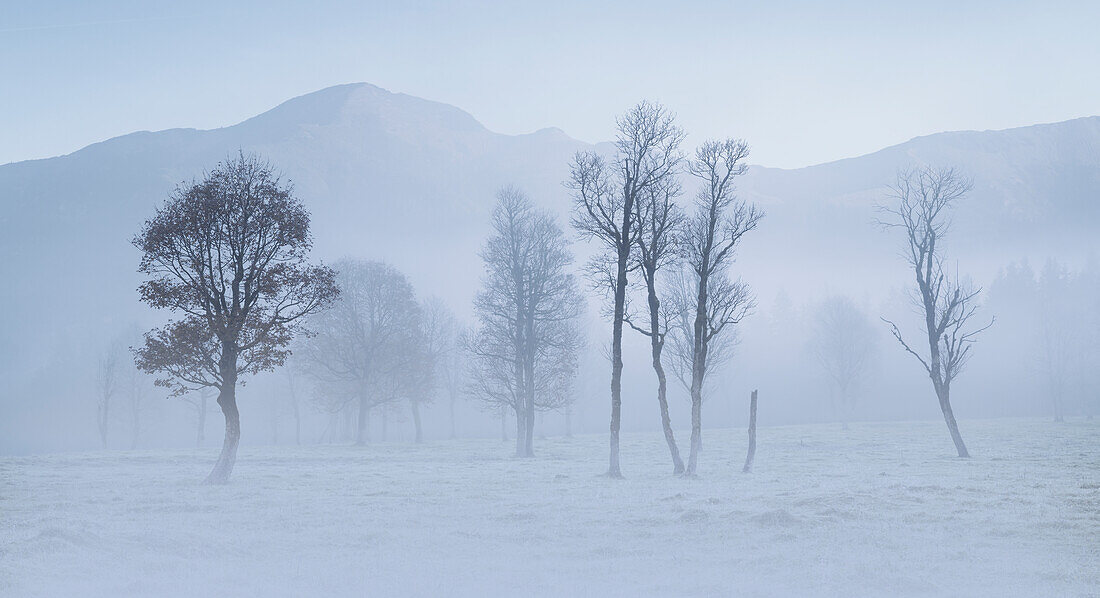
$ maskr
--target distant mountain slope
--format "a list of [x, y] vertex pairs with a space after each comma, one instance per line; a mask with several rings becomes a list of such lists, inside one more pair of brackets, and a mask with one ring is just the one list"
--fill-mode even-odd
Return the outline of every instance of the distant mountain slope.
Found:
[[317, 253], [330, 259], [349, 253], [391, 261], [411, 274], [420, 289], [441, 294], [456, 284], [465, 293], [479, 278], [475, 255], [486, 228], [495, 190], [506, 183], [519, 184], [541, 203], [563, 213], [569, 201], [562, 185], [571, 154], [588, 146], [553, 128], [514, 137], [491, 132], [458, 108], [361, 84], [332, 87], [288, 101], [271, 110], [234, 126], [206, 131], [187, 129], [134, 133], [89, 146], [66, 156], [0, 166], [0, 252], [0, 276], [12, 283], [0, 291], [4, 328], [22, 333], [3, 336], [0, 355], [11, 366], [8, 356], [42, 358], [32, 347], [49, 351], [75, 330], [87, 330], [87, 337], [140, 313], [135, 292], [137, 254], [128, 243], [142, 222], [179, 182], [198, 177], [216, 162], [237, 151], [258, 152], [272, 161], [293, 183], [313, 215]]
[[742, 191], [765, 204], [784, 210], [845, 212], [864, 210], [885, 201], [886, 186], [894, 181], [897, 171], [911, 165], [955, 166], [972, 179], [975, 187], [966, 199], [959, 204], [955, 219], [958, 243], [986, 246], [1032, 241], [1055, 233], [1059, 237], [1096, 232], [1100, 219], [1100, 117], [1092, 117], [997, 131], [958, 131], [925, 136], [866, 155], [793, 170], [754, 167], [741, 186]]
[[[0, 166], [0, 342], [0, 405], [41, 389], [35, 383], [65, 370], [89, 386], [96, 353], [123, 325], [153, 321], [137, 302], [137, 254], [128, 241], [175, 185], [202, 175], [203, 170], [236, 151], [260, 152], [290, 178], [313, 215], [317, 254], [328, 261], [347, 254], [389, 261], [409, 273], [421, 293], [445, 294], [464, 311], [481, 275], [476, 252], [485, 236], [494, 193], [502, 184], [517, 184], [561, 217], [568, 213], [569, 197], [562, 185], [573, 152], [594, 148], [552, 128], [517, 137], [492, 133], [460, 109], [359, 83], [329, 88], [290, 100], [241, 124], [213, 130], [178, 129], [135, 133], [98, 143], [65, 156]], [[907, 278], [897, 259], [897, 238], [875, 229], [875, 209], [897, 169], [913, 163], [957, 165], [975, 179], [973, 195], [958, 209], [952, 248], [967, 270], [981, 274], [1029, 252], [1048, 254], [1094, 248], [1100, 222], [1100, 117], [1000, 131], [943, 133], [919, 138], [868, 155], [795, 170], [752, 167], [739, 189], [769, 212], [760, 229], [748, 239], [737, 266], [766, 302], [780, 289], [807, 295], [822, 291], [883, 294]]]

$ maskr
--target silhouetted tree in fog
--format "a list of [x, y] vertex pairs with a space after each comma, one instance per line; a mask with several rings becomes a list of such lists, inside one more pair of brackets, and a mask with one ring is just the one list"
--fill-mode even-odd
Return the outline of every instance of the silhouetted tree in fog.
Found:
[[577, 367], [577, 354], [581, 341], [578, 319], [584, 307], [574, 277], [567, 270], [573, 259], [564, 236], [551, 216], [535, 209], [524, 194], [509, 186], [498, 193], [498, 203], [492, 215], [492, 232], [481, 253], [485, 266], [485, 275], [474, 305], [478, 321], [477, 329], [466, 338], [466, 350], [471, 360], [469, 391], [493, 410], [504, 404], [515, 413], [517, 429], [516, 456], [533, 456], [533, 436], [536, 409], [556, 409], [572, 399], [571, 390]]
[[658, 291], [658, 276], [663, 276], [667, 266], [675, 266], [680, 253], [681, 229], [684, 223], [682, 212], [674, 201], [680, 192], [679, 183], [670, 177], [661, 185], [647, 188], [636, 203], [638, 218], [633, 270], [641, 274], [646, 297], [647, 315], [643, 323], [640, 317], [626, 310], [626, 322], [634, 329], [649, 338], [651, 347], [651, 360], [658, 382], [657, 396], [663, 431], [674, 466], [674, 474], [683, 474], [684, 466], [672, 428], [667, 401], [667, 378], [662, 359], [663, 352], [670, 329], [670, 323], [676, 316], [667, 305], [663, 306]]
[[728, 278], [728, 269], [745, 234], [755, 229], [763, 215], [755, 206], [737, 198], [734, 186], [735, 178], [746, 172], [749, 149], [744, 140], [728, 139], [724, 141], [708, 141], [698, 148], [689, 172], [702, 182], [696, 197], [695, 214], [690, 218], [685, 236], [685, 260], [695, 278], [694, 315], [691, 333], [692, 363], [690, 392], [692, 404], [692, 426], [690, 454], [685, 473], [694, 476], [701, 443], [701, 412], [703, 388], [708, 366], [709, 347], [714, 339], [742, 320], [754, 308], [754, 301], [746, 283]]
[[957, 272], [952, 278], [944, 264], [943, 243], [950, 224], [949, 211], [971, 188], [971, 183], [956, 170], [922, 167], [900, 172], [890, 195], [895, 204], [881, 208], [890, 217], [883, 224], [903, 231], [906, 239], [905, 256], [915, 275], [915, 302], [923, 319], [929, 351], [927, 358], [907, 344], [896, 323], [884, 319], [891, 327], [892, 333], [906, 351], [918, 359], [930, 377], [944, 417], [959, 457], [970, 457], [959, 431], [950, 401], [950, 387], [969, 359], [971, 349], [979, 333], [987, 329], [994, 322], [975, 328], [972, 322], [977, 312], [980, 289], [975, 289], [960, 281]]
[[153, 307], [171, 310], [181, 318], [145, 334], [145, 344], [134, 352], [141, 369], [165, 375], [156, 382], [181, 394], [206, 386], [219, 389], [218, 402], [226, 419], [226, 431], [221, 453], [206, 482], [227, 483], [235, 462], [240, 435], [239, 413], [235, 392], [239, 376], [273, 369], [285, 361], [288, 343], [301, 329], [301, 319], [329, 304], [338, 294], [332, 270], [306, 262], [310, 248], [309, 215], [287, 184], [279, 180], [270, 165], [256, 157], [243, 155], [219, 164], [204, 180], [179, 188], [145, 225], [132, 243], [144, 253], [138, 271], [151, 277], [140, 286], [141, 299]]
[[464, 333], [454, 315], [438, 297], [432, 297], [427, 300], [422, 308], [422, 318], [429, 355], [433, 365], [433, 383], [431, 391], [435, 392], [441, 390], [446, 393], [448, 400], [450, 435], [452, 439], [457, 436], [455, 422], [455, 404], [465, 377], [461, 339]]
[[369, 415], [372, 409], [402, 399], [407, 399], [422, 391], [426, 374], [423, 369], [431, 365], [424, 362], [420, 324], [421, 312], [412, 287], [405, 275], [392, 266], [378, 262], [345, 259], [334, 264], [340, 296], [329, 309], [310, 317], [309, 326], [313, 334], [302, 342], [298, 354], [300, 366], [317, 384], [318, 403], [330, 411], [341, 411], [351, 402], [357, 404], [356, 445], [368, 442]]
[[621, 416], [622, 334], [625, 314], [628, 273], [633, 265], [631, 261], [638, 233], [638, 203], [645, 194], [667, 187], [678, 172], [683, 157], [679, 148], [684, 136], [673, 115], [661, 105], [641, 102], [617, 120], [616, 153], [610, 163], [594, 152], [578, 153], [574, 158], [568, 183], [575, 196], [574, 227], [586, 238], [598, 240], [603, 246], [603, 253], [597, 255], [589, 266], [594, 282], [611, 297], [612, 338], [611, 343], [611, 399], [609, 477], [621, 477], [619, 458], [619, 435]]
[[843, 426], [847, 428], [854, 406], [853, 393], [860, 380], [867, 372], [874, 354], [876, 342], [875, 330], [867, 316], [847, 296], [833, 296], [820, 303], [815, 311], [810, 340], [811, 350], [827, 376], [834, 390]]
[[113, 403], [120, 384], [120, 371], [124, 365], [119, 362], [123, 359], [123, 346], [118, 342], [113, 342], [100, 354], [96, 376], [97, 404], [97, 426], [102, 446], [106, 449], [108, 441], [109, 424], [112, 413]]

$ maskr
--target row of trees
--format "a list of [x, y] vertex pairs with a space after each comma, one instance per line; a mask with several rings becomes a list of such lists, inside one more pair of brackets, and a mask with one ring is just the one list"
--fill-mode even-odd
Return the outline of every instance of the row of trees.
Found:
[[[622, 347], [624, 324], [650, 338], [652, 362], [658, 381], [657, 400], [675, 474], [695, 475], [701, 443], [702, 401], [711, 348], [726, 328], [741, 321], [755, 304], [747, 285], [728, 274], [743, 236], [755, 228], [763, 215], [752, 205], [736, 198], [734, 180], [747, 170], [748, 146], [741, 140], [708, 141], [696, 150], [694, 159], [687, 159], [680, 148], [685, 136], [672, 114], [661, 105], [642, 102], [617, 120], [616, 154], [608, 159], [595, 152], [579, 153], [573, 160], [569, 185], [576, 203], [573, 225], [585, 238], [599, 242], [602, 248], [587, 267], [591, 281], [608, 299], [612, 327], [611, 350], [611, 404], [609, 477], [621, 477], [619, 438], [621, 415]], [[681, 335], [675, 344], [683, 378], [688, 379], [692, 406], [690, 448], [686, 465], [683, 461], [672, 430], [667, 403], [667, 379], [662, 360], [664, 345], [670, 333]], [[686, 216], [676, 200], [682, 193], [680, 178], [686, 172], [701, 181], [691, 214]], [[644, 316], [630, 311], [631, 288], [640, 288], [646, 307]]]
[[1042, 381], [1039, 391], [1055, 421], [1062, 421], [1072, 408], [1090, 415], [1096, 410], [1096, 387], [1100, 379], [1093, 365], [1100, 354], [1100, 262], [1093, 258], [1076, 270], [1054, 259], [1048, 259], [1037, 273], [1027, 262], [1012, 263], [1003, 270], [990, 286], [989, 303], [1000, 316], [998, 336], [1024, 339], [1025, 343], [1000, 343], [1006, 352], [1005, 359], [1030, 378]]
[[314, 383], [314, 403], [327, 412], [337, 413], [353, 406], [357, 409], [356, 443], [361, 445], [368, 441], [370, 413], [402, 400], [408, 403], [414, 421], [416, 442], [422, 442], [420, 406], [433, 399], [457, 341], [457, 330], [454, 318], [439, 300], [432, 299], [423, 303], [417, 301], [412, 285], [404, 275], [390, 264], [346, 259], [335, 263], [336, 283], [342, 293], [331, 307], [309, 317], [305, 323], [310, 333], [296, 343], [292, 367]]
[[[419, 302], [406, 276], [387, 264], [350, 260], [338, 262], [335, 269], [310, 263], [309, 213], [267, 163], [244, 154], [219, 165], [202, 181], [177, 189], [133, 241], [143, 254], [139, 270], [150, 278], [139, 287], [142, 299], [153, 307], [172, 310], [180, 318], [149, 332], [135, 353], [137, 365], [178, 396], [214, 388], [227, 425], [222, 451], [207, 482], [224, 483], [232, 471], [241, 430], [235, 392], [240, 377], [283, 366], [295, 346], [294, 368], [312, 381], [316, 402], [333, 412], [357, 409], [357, 443], [365, 442], [371, 410], [407, 401], [420, 439], [420, 406], [445, 386], [452, 406], [462, 387], [494, 413], [510, 410], [516, 415], [516, 455], [532, 456], [536, 411], [568, 406], [583, 338], [579, 323], [585, 305], [571, 271], [573, 259], [567, 239], [551, 215], [536, 209], [519, 189], [503, 188], [492, 216], [492, 232], [481, 253], [486, 271], [474, 304], [478, 324], [465, 333], [439, 301]], [[763, 213], [735, 195], [735, 180], [747, 171], [748, 145], [737, 139], [704, 142], [689, 158], [681, 149], [685, 134], [664, 106], [642, 102], [618, 119], [614, 156], [585, 152], [574, 156], [567, 185], [575, 199], [573, 226], [581, 237], [600, 246], [585, 269], [611, 320], [610, 446], [608, 476], [620, 478], [619, 439], [625, 326], [649, 338], [657, 388], [657, 405], [675, 474], [695, 475], [702, 443], [702, 408], [709, 372], [731, 353], [736, 327], [756, 306], [750, 288], [730, 271], [744, 238], [760, 224]], [[950, 386], [965, 365], [978, 334], [989, 326], [973, 325], [979, 292], [947, 268], [942, 248], [952, 205], [966, 194], [970, 184], [955, 170], [922, 168], [900, 174], [883, 224], [904, 231], [908, 262], [915, 276], [914, 299], [924, 324], [928, 353], [908, 343], [897, 325], [887, 321], [901, 346], [920, 361], [930, 378], [959, 455], [968, 456], [950, 405]], [[843, 396], [865, 364], [858, 339], [866, 333], [851, 319], [850, 306], [835, 304], [823, 315], [818, 355]], [[669, 416], [664, 353], [671, 346], [673, 370], [691, 397], [691, 438], [686, 463], [680, 453]], [[698, 181], [691, 205], [679, 205], [685, 176]], [[113, 384], [106, 366], [101, 384], [108, 398]]]

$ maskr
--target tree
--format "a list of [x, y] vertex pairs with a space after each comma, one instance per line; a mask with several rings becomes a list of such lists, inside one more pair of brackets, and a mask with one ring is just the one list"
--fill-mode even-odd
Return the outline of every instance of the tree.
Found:
[[685, 133], [675, 124], [674, 115], [661, 105], [641, 102], [617, 120], [616, 155], [609, 163], [594, 152], [579, 153], [574, 157], [567, 186], [573, 191], [575, 202], [573, 225], [584, 238], [600, 242], [605, 250], [593, 259], [589, 269], [594, 282], [612, 298], [611, 385], [610, 447], [608, 477], [622, 478], [619, 460], [619, 435], [621, 416], [622, 334], [625, 317], [626, 295], [632, 252], [636, 243], [638, 214], [637, 205], [641, 197], [652, 190], [665, 188], [677, 174], [682, 160], [680, 148]]
[[868, 318], [849, 297], [837, 295], [826, 299], [817, 307], [810, 339], [811, 350], [827, 376], [835, 392], [843, 426], [846, 430], [853, 407], [853, 391], [870, 366], [875, 350], [875, 331]]
[[122, 396], [124, 400], [125, 416], [130, 432], [130, 450], [137, 449], [141, 437], [146, 413], [148, 409], [148, 401], [151, 388], [150, 379], [138, 368], [131, 365], [122, 371]]
[[949, 211], [971, 188], [971, 183], [954, 168], [921, 167], [900, 172], [890, 194], [895, 205], [881, 208], [890, 217], [883, 223], [885, 227], [902, 229], [906, 238], [905, 257], [915, 276], [914, 302], [923, 319], [929, 351], [926, 358], [907, 344], [896, 323], [882, 318], [890, 325], [892, 333], [905, 350], [920, 362], [931, 379], [939, 404], [959, 457], [970, 457], [959, 431], [950, 401], [950, 386], [969, 360], [972, 347], [980, 333], [990, 327], [994, 322], [976, 328], [971, 325], [978, 309], [977, 302], [980, 291], [959, 280], [958, 274], [950, 276], [945, 265], [942, 245], [950, 224]]
[[415, 428], [415, 443], [422, 443], [423, 434], [419, 408], [422, 404], [432, 401], [442, 385], [446, 386], [450, 394], [451, 435], [454, 436], [454, 403], [455, 395], [452, 383], [458, 374], [454, 369], [453, 359], [457, 351], [457, 325], [454, 317], [439, 298], [431, 297], [420, 308], [419, 328], [420, 340], [419, 346], [421, 367], [415, 372], [419, 377], [419, 385], [409, 396], [410, 409], [413, 416]]
[[703, 400], [703, 387], [707, 372], [710, 344], [728, 327], [738, 324], [756, 305], [747, 285], [739, 279], [730, 281], [727, 271], [745, 234], [755, 229], [763, 215], [755, 206], [739, 199], [734, 192], [734, 179], [746, 172], [749, 149], [745, 141], [728, 139], [724, 141], [708, 141], [698, 148], [694, 160], [689, 164], [690, 173], [703, 182], [696, 196], [696, 212], [688, 223], [685, 246], [685, 260], [695, 277], [694, 316], [691, 333], [692, 360], [690, 394], [692, 403], [692, 423], [691, 448], [685, 474], [694, 476], [701, 443], [701, 408]]
[[240, 436], [240, 423], [235, 391], [240, 376], [271, 370], [286, 360], [288, 342], [301, 331], [302, 318], [325, 308], [339, 294], [330, 268], [306, 262], [311, 246], [309, 215], [288, 184], [280, 180], [269, 164], [254, 156], [241, 155], [219, 164], [204, 180], [177, 188], [132, 242], [143, 254], [138, 271], [150, 277], [139, 288], [142, 300], [155, 308], [171, 310], [181, 318], [145, 334], [145, 344], [135, 351], [137, 365], [146, 372], [162, 374], [156, 384], [171, 388], [177, 396], [203, 387], [216, 388], [227, 427], [221, 453], [206, 483], [227, 483], [235, 462]]
[[450, 439], [456, 438], [455, 406], [464, 378], [464, 353], [461, 349], [465, 332], [459, 324], [454, 315], [438, 297], [432, 297], [427, 300], [422, 310], [424, 314], [424, 326], [428, 340], [429, 352], [434, 366], [433, 371], [435, 379], [433, 390], [441, 389], [447, 394], [450, 430]]
[[100, 354], [97, 370], [96, 384], [97, 396], [97, 426], [103, 448], [107, 448], [108, 440], [109, 423], [112, 414], [111, 410], [114, 398], [118, 390], [121, 355], [123, 351], [120, 343], [114, 342]]
[[334, 264], [341, 295], [331, 308], [310, 317], [308, 326], [315, 333], [303, 341], [300, 353], [304, 368], [315, 381], [320, 404], [330, 411], [341, 411], [351, 402], [357, 403], [356, 445], [368, 442], [370, 410], [417, 393], [425, 375], [420, 326], [421, 311], [411, 285], [403, 273], [386, 263], [345, 259]]
[[[694, 330], [698, 289], [697, 277], [692, 269], [679, 264], [677, 269], [671, 271], [665, 281], [667, 310], [671, 313], [670, 329], [666, 338], [671, 359], [669, 365], [690, 400], [694, 358]], [[702, 385], [704, 403], [709, 392], [713, 374], [731, 359], [739, 339], [736, 329], [731, 329], [728, 334], [712, 337], [707, 346], [707, 356]]]
[[1054, 259], [1049, 259], [1040, 273], [1037, 288], [1037, 303], [1035, 311], [1027, 316], [1032, 319], [1037, 329], [1035, 335], [1035, 365], [1046, 380], [1054, 421], [1064, 422], [1066, 396], [1070, 383], [1077, 371], [1079, 359], [1089, 351], [1084, 337], [1087, 327], [1087, 313], [1075, 291], [1080, 284], [1080, 274], [1076, 277]]
[[684, 219], [675, 201], [681, 190], [678, 182], [670, 178], [663, 185], [648, 188], [636, 204], [637, 216], [636, 250], [632, 270], [640, 272], [645, 291], [648, 318], [644, 325], [635, 324], [637, 317], [626, 311], [625, 319], [630, 326], [650, 339], [652, 365], [658, 380], [657, 397], [664, 434], [674, 466], [674, 474], [678, 475], [684, 473], [684, 465], [672, 430], [667, 399], [667, 379], [662, 360], [662, 354], [670, 328], [670, 319], [675, 317], [667, 307], [663, 307], [657, 290], [658, 278], [666, 266], [674, 265], [679, 252], [679, 233]]
[[492, 232], [481, 253], [486, 268], [481, 290], [476, 296], [474, 306], [479, 326], [468, 339], [466, 348], [472, 362], [469, 391], [492, 410], [506, 405], [516, 414], [516, 456], [533, 456], [533, 441], [536, 409], [555, 409], [571, 399], [571, 386], [577, 370], [577, 352], [581, 343], [578, 321], [584, 307], [574, 277], [567, 271], [573, 260], [564, 235], [551, 216], [535, 209], [523, 193], [511, 186], [500, 190], [492, 218]]

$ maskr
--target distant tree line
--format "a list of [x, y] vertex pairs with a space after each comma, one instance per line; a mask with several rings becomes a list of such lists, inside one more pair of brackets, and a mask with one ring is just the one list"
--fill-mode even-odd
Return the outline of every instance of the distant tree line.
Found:
[[[516, 456], [533, 457], [539, 411], [571, 412], [580, 351], [586, 345], [581, 323], [585, 308], [568, 237], [556, 221], [513, 185], [500, 188], [480, 257], [484, 267], [471, 325], [462, 324], [439, 298], [419, 299], [409, 279], [391, 264], [346, 257], [330, 266], [313, 263], [309, 213], [272, 166], [256, 156], [242, 154], [219, 164], [201, 180], [179, 186], [132, 241], [142, 251], [140, 298], [154, 308], [170, 310], [174, 319], [148, 333], [134, 352], [136, 366], [196, 408], [198, 443], [202, 443], [208, 399], [215, 398], [225, 418], [224, 447], [207, 482], [225, 483], [232, 471], [241, 432], [235, 389], [252, 375], [286, 366], [286, 385], [300, 443], [300, 396], [353, 428], [356, 445], [369, 443], [372, 413], [385, 419], [403, 404], [415, 424], [415, 441], [422, 442], [421, 406], [446, 396], [453, 438], [456, 400], [470, 398], [495, 415], [514, 415]], [[582, 270], [610, 322], [609, 477], [622, 477], [620, 458], [624, 330], [628, 328], [648, 339], [657, 410], [675, 475], [696, 476], [702, 444], [703, 407], [715, 369], [731, 359], [741, 323], [754, 311], [757, 299], [733, 267], [747, 237], [763, 222], [763, 212], [736, 194], [736, 182], [748, 169], [749, 146], [740, 139], [706, 140], [689, 155], [681, 149], [686, 135], [666, 107], [642, 101], [617, 119], [613, 151], [576, 153], [566, 185], [573, 198], [572, 230], [597, 250]], [[950, 403], [952, 385], [971, 357], [975, 341], [993, 322], [979, 315], [980, 292], [944, 256], [952, 209], [970, 190], [969, 180], [951, 168], [918, 167], [900, 173], [882, 209], [884, 227], [898, 231], [914, 284], [911, 292], [923, 330], [918, 343], [891, 320], [885, 320], [894, 338], [926, 371], [959, 456], [969, 456]], [[849, 298], [834, 295], [816, 307], [807, 342], [833, 390], [840, 420], [849, 421], [856, 388], [871, 368], [875, 326]], [[1047, 375], [1054, 415], [1060, 419], [1067, 381], [1084, 345], [1067, 309], [1046, 308], [1069, 296], [1088, 296], [1087, 281], [1050, 266], [1034, 286], [1034, 310], [1045, 319], [1035, 343], [1036, 368]], [[104, 445], [124, 380], [117, 348], [106, 353], [99, 367], [97, 420]], [[686, 458], [680, 451], [667, 401], [670, 370], [690, 398], [690, 433]], [[696, 190], [689, 201], [682, 200], [688, 183]]]

